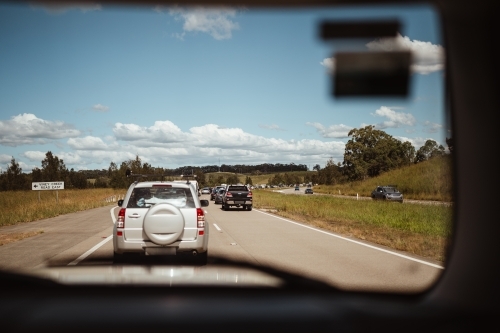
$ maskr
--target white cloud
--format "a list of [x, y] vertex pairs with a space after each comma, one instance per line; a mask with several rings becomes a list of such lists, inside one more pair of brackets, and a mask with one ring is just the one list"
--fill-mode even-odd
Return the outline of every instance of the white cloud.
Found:
[[443, 128], [443, 126], [439, 124], [430, 122], [431, 121], [425, 121], [424, 124], [424, 129], [423, 131], [427, 133], [435, 133], [439, 131]]
[[375, 127], [379, 129], [392, 128], [397, 128], [403, 126], [413, 126], [416, 124], [416, 120], [413, 115], [409, 113], [397, 112], [390, 108], [385, 106], [381, 106], [378, 110], [376, 110], [374, 114], [371, 115], [388, 118], [389, 119], [381, 123], [376, 124]]
[[186, 134], [181, 131], [176, 125], [169, 121], [156, 121], [152, 127], [143, 127], [133, 124], [128, 124], [116, 123], [113, 132], [118, 140], [142, 142], [153, 145], [162, 145], [167, 143], [182, 142], [186, 141]]
[[97, 137], [87, 136], [88, 137], [80, 138], [72, 138], [68, 139], [68, 144], [72, 149], [79, 150], [106, 150], [107, 146], [103, 141], [102, 139]]
[[[412, 63], [411, 68], [412, 72], [425, 75], [434, 72], [444, 70], [444, 61], [445, 51], [442, 46], [423, 41], [413, 40], [406, 36], [404, 37], [399, 34], [396, 38], [383, 38], [367, 43], [366, 46], [369, 51], [387, 51], [408, 50], [412, 52]], [[326, 67], [332, 73], [335, 69], [335, 57], [322, 59], [324, 60], [319, 63]]]
[[[233, 20], [237, 12], [235, 9], [227, 8], [210, 8], [196, 7], [189, 9], [184, 9], [177, 7], [169, 10], [169, 14], [180, 20], [184, 20], [183, 29], [186, 32], [202, 32], [208, 34], [217, 40], [231, 39], [233, 30], [239, 29], [239, 24]], [[182, 39], [184, 38], [184, 34], [177, 34], [176, 37]], [[155, 11], [161, 11], [162, 7], [156, 7]]]
[[397, 139], [403, 142], [408, 141], [414, 146], [416, 150], [417, 150], [423, 146], [424, 146], [426, 141], [428, 140], [432, 140], [437, 142], [439, 146], [441, 144], [436, 140], [432, 138], [427, 138], [417, 137], [413, 138], [401, 137], [394, 137]]
[[95, 104], [97, 105], [93, 105], [92, 109], [98, 112], [106, 112], [110, 109], [109, 108], [108, 106], [105, 106], [101, 104]]
[[41, 162], [46, 156], [46, 152], [36, 151], [27, 151], [22, 154], [22, 155], [27, 158], [31, 161]]
[[326, 58], [321, 61], [320, 64], [327, 68], [327, 70], [331, 73], [333, 73], [335, 70], [335, 58], [333, 57], [329, 58]]
[[348, 132], [353, 128], [343, 124], [337, 125], [332, 125], [328, 127], [326, 127], [319, 123], [318, 123], [309, 122], [305, 124], [313, 127], [316, 128], [319, 133], [325, 138], [348, 138]]
[[273, 130], [278, 131], [285, 131], [285, 130], [281, 128], [277, 125], [274, 124], [270, 125], [263, 124], [259, 124], [259, 127], [265, 129]]
[[83, 3], [73, 2], [75, 3], [67, 2], [59, 4], [54, 2], [55, 3], [47, 3], [39, 5], [32, 5], [33, 8], [40, 8], [44, 9], [48, 13], [54, 15], [64, 14], [68, 11], [75, 10], [79, 10], [84, 13], [92, 11], [98, 11], [102, 9], [102, 7], [100, 4], [90, 3]]
[[[331, 156], [341, 160], [345, 147], [345, 143], [339, 141], [325, 142], [317, 140], [286, 140], [274, 138], [267, 138], [248, 133], [239, 128], [224, 128], [214, 124], [210, 124], [191, 128], [186, 132], [181, 131], [176, 125], [169, 121], [158, 121], [149, 127], [142, 127], [135, 124], [127, 124], [117, 123], [113, 129], [117, 140], [125, 141], [126, 144], [117, 143], [113, 151], [118, 152], [132, 152], [131, 156], [126, 159], [134, 158], [136, 153], [140, 156], [154, 165], [196, 165], [217, 164], [218, 158], [223, 158], [226, 163], [257, 163], [270, 162], [274, 163], [288, 161], [298, 163], [302, 162], [307, 163], [323, 163]], [[117, 163], [124, 159], [117, 159]], [[99, 150], [92, 153], [101, 153]], [[80, 150], [79, 155], [84, 153]]]
[[413, 40], [406, 36], [404, 37], [399, 34], [396, 38], [384, 38], [376, 40], [366, 44], [367, 48], [372, 51], [387, 51], [408, 50], [412, 52], [413, 60], [412, 71], [421, 74], [428, 74], [432, 72], [439, 71], [444, 68], [444, 58], [445, 54], [444, 49], [442, 46], [423, 41]]
[[0, 154], [0, 167], [1, 167], [7, 164], [10, 165], [10, 164], [12, 157], [11, 155], [4, 154]]
[[38, 118], [33, 114], [24, 113], [13, 117], [9, 120], [0, 121], [0, 145], [13, 146], [32, 144], [44, 144], [48, 140], [55, 140], [65, 138], [76, 137], [80, 135], [80, 131], [76, 129], [71, 125], [60, 121], [49, 121]]

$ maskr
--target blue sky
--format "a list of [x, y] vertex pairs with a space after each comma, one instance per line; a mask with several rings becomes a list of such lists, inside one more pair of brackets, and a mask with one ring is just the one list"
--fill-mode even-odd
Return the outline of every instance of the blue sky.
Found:
[[[111, 162], [120, 163], [136, 156], [156, 167], [174, 168], [186, 165], [289, 163], [323, 166], [329, 158], [341, 163], [349, 129], [374, 125], [400, 140], [409, 141], [418, 149], [428, 138], [446, 146], [445, 138], [451, 136], [444, 121], [443, 79], [444, 47], [440, 38], [438, 17], [429, 7], [405, 7], [322, 9], [294, 11], [258, 11], [241, 8], [218, 8], [144, 7], [140, 8], [104, 7], [99, 5], [62, 7], [2, 5], [0, 9], [0, 167], [4, 172], [13, 156], [26, 173], [39, 166], [46, 152], [50, 150], [74, 170], [107, 168]], [[413, 52], [414, 60], [410, 96], [406, 99], [364, 99], [336, 100], [330, 94], [334, 52], [348, 47], [366, 51], [376, 50], [408, 49]], [[352, 43], [326, 43], [318, 39], [318, 24], [322, 19], [371, 18], [400, 18], [402, 25], [399, 38], [388, 40], [369, 40]]]

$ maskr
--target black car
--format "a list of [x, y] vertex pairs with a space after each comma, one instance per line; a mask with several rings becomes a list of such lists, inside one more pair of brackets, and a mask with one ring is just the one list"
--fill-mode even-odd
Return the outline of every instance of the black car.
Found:
[[306, 188], [304, 193], [307, 194], [313, 194], [313, 192], [312, 188]]
[[377, 186], [377, 188], [373, 190], [371, 195], [372, 199], [377, 200], [375, 199], [389, 200], [394, 201], [403, 202], [403, 194], [398, 191], [395, 185], [388, 185], [386, 186]]

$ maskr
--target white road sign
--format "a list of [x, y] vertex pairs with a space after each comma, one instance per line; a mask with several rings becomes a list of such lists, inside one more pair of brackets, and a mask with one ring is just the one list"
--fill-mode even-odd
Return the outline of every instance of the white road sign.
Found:
[[63, 190], [64, 188], [64, 182], [32, 182], [32, 190], [38, 190], [36, 191], [45, 190]]

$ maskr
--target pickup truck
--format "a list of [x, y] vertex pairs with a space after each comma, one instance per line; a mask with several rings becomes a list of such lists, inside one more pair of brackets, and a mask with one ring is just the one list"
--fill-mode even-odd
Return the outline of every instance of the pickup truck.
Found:
[[241, 207], [251, 212], [252, 208], [252, 193], [250, 189], [245, 185], [228, 185], [222, 201], [222, 209], [227, 211], [232, 206]]

